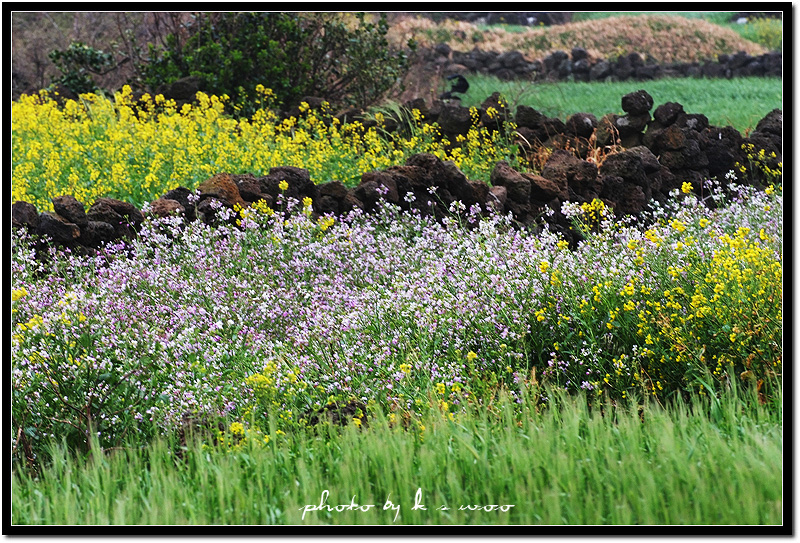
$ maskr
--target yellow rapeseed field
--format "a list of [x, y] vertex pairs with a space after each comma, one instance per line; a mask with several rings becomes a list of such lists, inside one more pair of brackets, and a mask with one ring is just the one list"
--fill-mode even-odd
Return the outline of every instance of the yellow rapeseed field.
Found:
[[271, 107], [273, 95], [269, 89], [261, 88], [263, 106], [252, 118], [237, 120], [223, 113], [227, 96], [198, 95], [198, 104], [180, 107], [160, 95], [146, 95], [136, 103], [128, 86], [111, 99], [91, 94], [82, 95], [78, 101], [68, 100], [61, 107], [50, 94], [24, 95], [12, 104], [12, 198], [35, 204], [39, 210], [52, 210], [51, 198], [69, 193], [88, 206], [99, 197], [115, 197], [139, 206], [180, 185], [193, 190], [201, 181], [219, 172], [266, 175], [273, 166], [294, 166], [308, 169], [315, 184], [338, 179], [350, 187], [356, 185], [364, 172], [401, 164], [412, 154], [427, 152], [456, 163], [471, 179], [488, 180], [491, 169], [498, 160], [507, 159], [507, 135], [477, 127], [477, 112], [473, 112], [476, 125], [463, 140], [451, 144], [438, 133], [438, 126], [422, 123], [419, 110], [407, 112], [412, 122], [412, 133], [401, 136], [384, 130], [384, 113], [373, 113], [378, 125], [367, 129], [358, 122], [342, 124], [328, 110], [312, 111], [303, 103], [301, 118], [280, 119]]

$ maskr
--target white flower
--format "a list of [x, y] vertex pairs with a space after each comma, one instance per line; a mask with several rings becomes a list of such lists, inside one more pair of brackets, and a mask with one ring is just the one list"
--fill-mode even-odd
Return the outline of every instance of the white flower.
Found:
[[572, 202], [563, 202], [561, 209], [562, 214], [568, 219], [581, 215], [585, 212], [580, 205], [580, 204]]
[[465, 209], [465, 205], [461, 202], [457, 200], [455, 201], [454, 201], [450, 204], [449, 209], [451, 213], [456, 213]]

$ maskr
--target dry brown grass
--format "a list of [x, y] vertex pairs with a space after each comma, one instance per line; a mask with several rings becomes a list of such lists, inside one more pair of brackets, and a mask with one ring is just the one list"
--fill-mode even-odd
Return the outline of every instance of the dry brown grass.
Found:
[[409, 18], [395, 22], [390, 31], [389, 40], [398, 45], [413, 37], [424, 47], [444, 42], [455, 50], [466, 51], [477, 47], [483, 50], [497, 51], [520, 50], [529, 60], [540, 59], [557, 50], [568, 50], [577, 46], [583, 47], [595, 58], [615, 58], [633, 52], [649, 54], [659, 62], [690, 62], [714, 59], [719, 55], [744, 51], [754, 56], [767, 52], [764, 47], [744, 39], [732, 30], [700, 19], [692, 19], [676, 16], [622, 16], [608, 19], [584, 21], [549, 27], [533, 27], [522, 32], [511, 32], [498, 27], [483, 31], [471, 23], [459, 21], [445, 21], [438, 23], [422, 18]]

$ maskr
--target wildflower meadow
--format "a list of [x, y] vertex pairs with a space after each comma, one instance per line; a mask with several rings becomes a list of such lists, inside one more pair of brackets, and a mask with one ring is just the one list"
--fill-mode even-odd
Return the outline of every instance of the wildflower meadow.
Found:
[[[11, 232], [12, 334], [11, 412], [14, 467], [12, 522], [20, 524], [782, 524], [783, 284], [783, 190], [781, 172], [770, 168], [766, 191], [753, 187], [745, 167], [693, 191], [690, 182], [638, 217], [618, 217], [601, 201], [563, 204], [562, 211], [586, 239], [575, 248], [547, 228], [541, 234], [514, 226], [509, 217], [474, 209], [439, 220], [383, 202], [377, 212], [316, 216], [309, 198], [218, 210], [229, 221], [213, 226], [179, 217], [148, 218], [134, 239], [107, 244], [94, 256], [80, 256], [51, 245], [44, 258], [24, 229]], [[339, 179], [354, 185], [364, 172], [402, 163], [409, 155], [425, 151], [453, 162], [472, 179], [486, 179], [498, 160], [515, 160], [509, 134], [473, 129], [458, 148], [443, 143], [435, 125], [420, 123], [407, 133], [381, 130], [387, 111], [373, 113], [377, 125], [367, 129], [302, 109], [302, 117], [279, 120], [268, 106], [271, 91], [262, 88], [265, 107], [249, 119], [235, 120], [223, 114], [224, 97], [200, 96], [199, 105], [180, 109], [156, 95], [134, 109], [128, 88], [111, 100], [90, 94], [61, 105], [47, 95], [27, 96], [12, 104], [12, 197], [47, 209], [56, 195], [71, 194], [82, 202], [109, 195], [142, 207], [177, 184], [190, 187], [220, 171], [267, 173], [272, 166], [307, 167], [316, 183]]]

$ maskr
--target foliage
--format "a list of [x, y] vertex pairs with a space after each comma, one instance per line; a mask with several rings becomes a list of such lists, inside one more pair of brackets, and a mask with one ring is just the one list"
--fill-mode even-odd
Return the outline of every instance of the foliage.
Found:
[[102, 75], [117, 67], [112, 54], [94, 48], [80, 42], [72, 42], [65, 50], [52, 50], [48, 56], [63, 74], [54, 83], [62, 85], [77, 95], [84, 93], [93, 93], [99, 89], [91, 74]]
[[[775, 319], [781, 320], [782, 264], [770, 245], [770, 237], [761, 226], [762, 220], [746, 221], [736, 229], [718, 230], [709, 218], [698, 212], [699, 199], [692, 193], [691, 183], [685, 183], [678, 201], [665, 209], [655, 206], [651, 228], [633, 231], [627, 230], [607, 219], [601, 223], [599, 238], [610, 235], [626, 241], [623, 249], [632, 263], [646, 264], [650, 277], [622, 277], [593, 283], [591, 295], [584, 295], [578, 303], [578, 313], [574, 317], [590, 330], [605, 327], [611, 332], [605, 349], [612, 351], [616, 343], [627, 345], [612, 359], [613, 365], [597, 382], [584, 381], [584, 386], [591, 389], [604, 383], [618, 391], [647, 381], [645, 388], [655, 395], [668, 387], [667, 382], [681, 381], [684, 391], [695, 387], [701, 392], [715, 394], [719, 385], [733, 379], [741, 380], [763, 394], [776, 383], [775, 377], [782, 363], [781, 335], [772, 325]], [[565, 382], [585, 378], [562, 368], [562, 361], [584, 357], [572, 346], [584, 336], [579, 332], [577, 340], [564, 341], [551, 353], [550, 372], [563, 373]], [[584, 220], [596, 207], [584, 204], [583, 208], [573, 210], [581, 224], [597, 225], [597, 214]], [[718, 202], [725, 200], [722, 188], [708, 183], [708, 198]], [[771, 211], [771, 203], [759, 203], [758, 215]], [[666, 262], [655, 256], [663, 249], [672, 252]], [[750, 198], [752, 193], [741, 188], [738, 198]], [[578, 369], [573, 363], [565, 365], [568, 370]], [[642, 257], [650, 246], [650, 258]], [[583, 227], [590, 237], [591, 228]], [[773, 185], [767, 192], [776, 191]], [[602, 202], [596, 201], [602, 211]]]
[[[98, 351], [101, 332], [90, 317], [75, 308], [77, 300], [72, 293], [67, 292], [50, 309], [58, 317], [45, 319], [41, 314], [30, 315], [12, 308], [17, 322], [13, 339], [23, 349], [35, 345], [28, 358], [15, 366], [12, 415], [17, 424], [17, 452], [30, 464], [42, 463], [43, 444], [56, 436], [74, 451], [87, 452], [87, 447], [94, 442], [102, 448], [118, 446], [129, 439], [145, 441], [153, 435], [153, 426], [141, 415], [164, 400], [159, 394], [169, 377], [163, 373], [161, 383], [154, 383], [153, 354], [132, 354], [130, 345], [123, 347], [124, 353]], [[25, 288], [12, 291], [12, 299], [18, 301], [27, 295]]]
[[257, 13], [232, 13], [198, 14], [186, 30], [188, 36], [168, 35], [164, 52], [151, 48], [152, 60], [145, 69], [145, 81], [152, 90], [185, 76], [199, 76], [204, 80], [206, 90], [213, 94], [230, 96], [232, 111], [237, 115], [252, 115], [258, 94], [256, 87], [266, 85], [272, 89], [278, 101], [286, 105], [297, 105], [303, 96], [322, 96], [333, 102], [346, 100], [363, 107], [373, 103], [395, 84], [402, 74], [406, 64], [405, 52], [391, 50], [385, 37], [389, 27], [384, 16], [376, 23], [367, 22], [363, 14], [358, 14], [353, 29], [343, 18], [324, 13], [261, 12]]
[[[471, 179], [488, 182], [492, 166], [500, 159], [522, 168], [510, 135], [512, 124], [499, 132], [473, 127], [463, 142], [446, 142], [435, 127], [424, 122], [418, 111], [407, 111], [396, 105], [376, 109], [370, 118], [377, 124], [366, 129], [360, 121], [343, 124], [332, 116], [329, 105], [315, 111], [304, 107], [300, 116], [280, 120], [273, 110], [275, 100], [270, 90], [257, 85], [254, 105], [260, 109], [250, 118], [235, 120], [224, 114], [226, 99], [201, 94], [197, 105], [178, 109], [174, 102], [147, 95], [137, 102], [127, 86], [111, 100], [97, 95], [83, 95], [80, 101], [67, 100], [62, 108], [48, 93], [25, 97], [12, 103], [12, 193], [14, 200], [27, 200], [41, 210], [51, 210], [51, 198], [68, 193], [87, 204], [107, 195], [141, 206], [179, 185], [193, 190], [200, 182], [221, 171], [266, 175], [273, 166], [294, 166], [308, 169], [315, 184], [339, 179], [349, 186], [357, 184], [364, 172], [392, 166], [419, 152], [428, 152], [454, 162]], [[705, 111], [714, 125], [732, 124], [741, 131], [751, 127], [771, 109], [780, 106], [780, 83], [753, 77], [745, 81], [709, 80], [662, 80], [648, 83], [646, 87], [658, 102], [680, 100], [688, 112]], [[563, 117], [579, 111], [595, 112], [599, 119], [621, 95], [639, 89], [640, 83], [570, 84], [521, 86], [475, 76], [463, 101], [467, 107], [477, 107], [486, 95], [482, 90], [496, 88], [519, 104], [533, 105], [546, 115]], [[388, 123], [394, 119], [410, 129], [389, 134]], [[720, 94], [736, 99], [736, 108], [726, 108]]]
[[783, 43], [783, 20], [774, 18], [765, 18], [761, 18], [749, 19], [745, 25], [737, 25], [741, 28], [735, 29], [745, 38], [762, 45], [772, 51], [781, 50]]
[[783, 165], [774, 151], [768, 154], [764, 149], [757, 150], [754, 144], [750, 143], [742, 144], [742, 149], [749, 164], [744, 164], [736, 163], [739, 175], [745, 176], [754, 181], [761, 182], [768, 185], [777, 184], [781, 184], [783, 180]]

